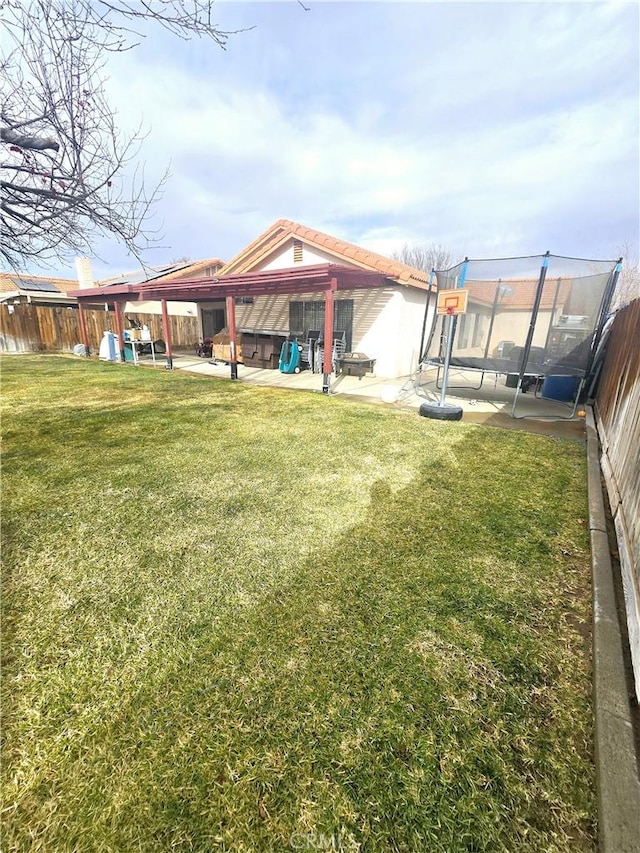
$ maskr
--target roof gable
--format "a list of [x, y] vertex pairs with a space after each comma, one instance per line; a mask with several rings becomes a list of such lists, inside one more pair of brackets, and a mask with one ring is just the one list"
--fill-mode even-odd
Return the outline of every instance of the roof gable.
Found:
[[290, 240], [297, 239], [312, 250], [319, 251], [324, 256], [333, 258], [336, 263], [345, 264], [380, 273], [402, 284], [427, 289], [429, 284], [429, 274], [397, 261], [388, 258], [317, 230], [286, 219], [280, 219], [221, 268], [220, 274], [239, 273], [254, 271], [262, 267], [277, 255], [278, 250], [284, 250]]

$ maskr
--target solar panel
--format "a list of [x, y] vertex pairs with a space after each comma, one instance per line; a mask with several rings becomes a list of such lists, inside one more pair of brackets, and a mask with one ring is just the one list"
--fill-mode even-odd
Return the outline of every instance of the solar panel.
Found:
[[17, 287], [23, 290], [32, 291], [60, 293], [59, 289], [52, 283], [46, 280], [23, 278], [14, 278], [13, 281]]
[[124, 284], [141, 284], [147, 281], [151, 281], [168, 273], [180, 270], [190, 265], [171, 264], [166, 266], [139, 270], [128, 273], [117, 279], [110, 280], [105, 286], [114, 286]]
[[182, 269], [184, 269], [189, 265], [173, 264], [162, 268], [155, 270], [147, 276], [146, 280], [150, 281], [167, 274], [171, 272], [177, 272]]

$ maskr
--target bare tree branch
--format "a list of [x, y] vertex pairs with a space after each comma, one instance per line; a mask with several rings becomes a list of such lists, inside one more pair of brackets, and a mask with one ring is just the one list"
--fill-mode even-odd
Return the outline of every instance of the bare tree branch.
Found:
[[438, 243], [433, 243], [422, 245], [413, 245], [406, 242], [400, 250], [393, 253], [392, 257], [396, 260], [418, 269], [428, 272], [432, 270], [445, 270], [452, 266], [455, 260], [453, 252], [444, 246]]
[[89, 252], [97, 233], [113, 234], [141, 261], [141, 254], [158, 236], [149, 226], [149, 214], [160, 195], [168, 175], [147, 192], [142, 172], [134, 168], [145, 135], [139, 129], [127, 137], [117, 128], [114, 111], [105, 94], [103, 71], [107, 53], [133, 49], [155, 26], [162, 26], [178, 38], [203, 37], [224, 48], [230, 35], [212, 21], [214, 0], [10, 0], [2, 3], [2, 53], [0, 57], [0, 103], [2, 159], [0, 188], [2, 237], [0, 255], [11, 268], [23, 268], [25, 259], [61, 260], [79, 252]]
[[618, 244], [615, 249], [615, 254], [623, 258], [623, 263], [613, 300], [613, 307], [617, 309], [632, 301], [640, 299], [640, 260], [638, 243], [627, 240]]
[[0, 128], [0, 140], [8, 144], [12, 144], [20, 148], [42, 151], [48, 149], [58, 152], [60, 148], [59, 143], [52, 137], [36, 137], [23, 135], [10, 128]]

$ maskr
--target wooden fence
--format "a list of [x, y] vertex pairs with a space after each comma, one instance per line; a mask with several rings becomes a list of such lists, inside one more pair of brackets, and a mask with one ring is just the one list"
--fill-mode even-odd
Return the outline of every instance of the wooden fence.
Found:
[[627, 613], [627, 620], [637, 694], [640, 701], [640, 300], [636, 300], [616, 314], [608, 341], [605, 360], [595, 399], [595, 415], [602, 449], [601, 464], [606, 484], [617, 537]]
[[[82, 342], [79, 324], [77, 307], [54, 307], [24, 304], [12, 305], [0, 304], [0, 352], [72, 352], [75, 345]], [[197, 318], [188, 316], [169, 316], [172, 346], [176, 349], [194, 350], [199, 340], [199, 327]], [[93, 353], [97, 353], [105, 330], [115, 332], [115, 313], [96, 309], [84, 310], [90, 348]], [[161, 315], [136, 313], [135, 317], [140, 323], [149, 327], [153, 339], [164, 339]]]

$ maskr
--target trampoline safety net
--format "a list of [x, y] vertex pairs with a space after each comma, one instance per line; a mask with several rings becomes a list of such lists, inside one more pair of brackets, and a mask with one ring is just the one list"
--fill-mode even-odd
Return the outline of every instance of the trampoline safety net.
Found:
[[[614, 289], [619, 265], [617, 261], [576, 259], [548, 254], [516, 258], [467, 260], [447, 270], [435, 272], [438, 292], [463, 287], [468, 291], [467, 313], [455, 317], [450, 367], [520, 375], [586, 377]], [[427, 309], [428, 321], [422, 354], [422, 363], [441, 365], [445, 359], [447, 316], [436, 316], [435, 298], [431, 295]]]

